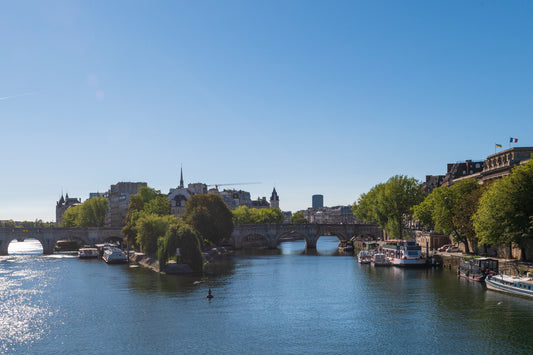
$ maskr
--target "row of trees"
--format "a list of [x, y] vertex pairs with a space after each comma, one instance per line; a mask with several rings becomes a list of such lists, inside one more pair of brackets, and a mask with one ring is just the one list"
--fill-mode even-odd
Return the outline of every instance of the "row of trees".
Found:
[[72, 227], [103, 227], [105, 222], [106, 214], [107, 216], [109, 202], [107, 198], [103, 197], [93, 197], [80, 204], [67, 209], [63, 214], [61, 221], [61, 227], [71, 228]]
[[19, 227], [26, 228], [48, 228], [55, 227], [55, 223], [53, 222], [44, 222], [40, 219], [38, 219], [34, 221], [26, 221], [16, 222], [12, 220], [2, 221], [0, 221], [0, 227], [7, 228], [21, 228]]
[[468, 253], [470, 245], [517, 245], [522, 251], [522, 257], [526, 256], [526, 249], [533, 240], [533, 159], [526, 164], [514, 168], [511, 174], [488, 184], [481, 185], [474, 179], [464, 179], [450, 186], [442, 186], [435, 189], [429, 194], [422, 193], [420, 183], [412, 178], [401, 176], [394, 176], [385, 183], [374, 186], [368, 193], [362, 194], [352, 207], [353, 212], [358, 220], [369, 223], [378, 223], [391, 237], [404, 238], [405, 222], [412, 216], [424, 226], [452, 236], [455, 242], [463, 242]]
[[233, 223], [236, 224], [281, 224], [284, 220], [284, 216], [282, 211], [278, 208], [273, 208], [251, 209], [246, 206], [240, 206], [232, 212], [233, 216]]
[[138, 248], [147, 254], [158, 257], [160, 269], [171, 259], [178, 260], [177, 247], [180, 251], [181, 262], [189, 264], [194, 271], [201, 271], [203, 266], [202, 246], [218, 243], [222, 240], [229, 238], [233, 230], [232, 213], [218, 195], [209, 194], [199, 195], [193, 195], [187, 202], [184, 215], [180, 218], [171, 215], [170, 203], [167, 197], [154, 189], [142, 186], [136, 195], [131, 195], [125, 227], [121, 230], [127, 242], [134, 247]]

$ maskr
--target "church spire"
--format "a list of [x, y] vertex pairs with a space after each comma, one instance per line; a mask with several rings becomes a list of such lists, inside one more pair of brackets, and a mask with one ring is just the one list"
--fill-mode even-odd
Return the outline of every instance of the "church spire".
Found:
[[182, 167], [181, 166], [180, 173], [180, 183], [179, 188], [184, 188], [183, 173]]

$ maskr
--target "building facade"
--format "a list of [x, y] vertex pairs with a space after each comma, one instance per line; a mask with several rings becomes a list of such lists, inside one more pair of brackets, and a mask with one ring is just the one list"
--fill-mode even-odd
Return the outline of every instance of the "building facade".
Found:
[[313, 195], [312, 196], [312, 208], [314, 209], [318, 209], [324, 207], [324, 199], [323, 195], [317, 194]]
[[56, 203], [56, 226], [60, 228], [61, 224], [62, 217], [65, 211], [70, 208], [81, 204], [81, 198], [70, 198], [67, 193], [65, 197], [64, 198], [62, 194], [60, 198]]
[[320, 224], [353, 224], [357, 222], [350, 206], [335, 206], [333, 207], [322, 207], [317, 209], [309, 208], [302, 212], [304, 216], [309, 223]]
[[120, 182], [111, 186], [108, 192], [109, 206], [109, 212], [106, 217], [105, 225], [111, 227], [123, 227], [126, 223], [126, 216], [128, 211], [129, 201], [130, 197], [138, 193], [141, 187], [147, 187], [147, 182]]

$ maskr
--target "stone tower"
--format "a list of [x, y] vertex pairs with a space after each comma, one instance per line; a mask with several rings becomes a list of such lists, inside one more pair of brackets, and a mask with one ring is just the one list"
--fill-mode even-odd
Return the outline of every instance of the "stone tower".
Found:
[[277, 193], [275, 188], [274, 187], [270, 200], [270, 207], [273, 208], [279, 208], [279, 197]]

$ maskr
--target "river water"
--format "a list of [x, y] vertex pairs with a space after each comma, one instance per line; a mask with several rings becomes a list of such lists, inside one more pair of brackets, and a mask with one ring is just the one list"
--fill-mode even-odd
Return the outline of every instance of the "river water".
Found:
[[[225, 259], [203, 277], [182, 277], [158, 274], [141, 268], [124, 265], [108, 265], [98, 260], [81, 260], [69, 255], [13, 255], [0, 257], [0, 353], [50, 354], [54, 353], [209, 354], [358, 354], [363, 352], [397, 354], [533, 354], [533, 300], [487, 291], [483, 285], [460, 279], [450, 270], [407, 270], [395, 268], [376, 268], [371, 265], [359, 265], [353, 256], [338, 255], [336, 238], [320, 237], [316, 253], [305, 254], [303, 241], [284, 242], [277, 251], [250, 252]], [[40, 252], [38, 242], [10, 245], [10, 253], [35, 254]], [[205, 299], [210, 287], [214, 296], [212, 300]]]

